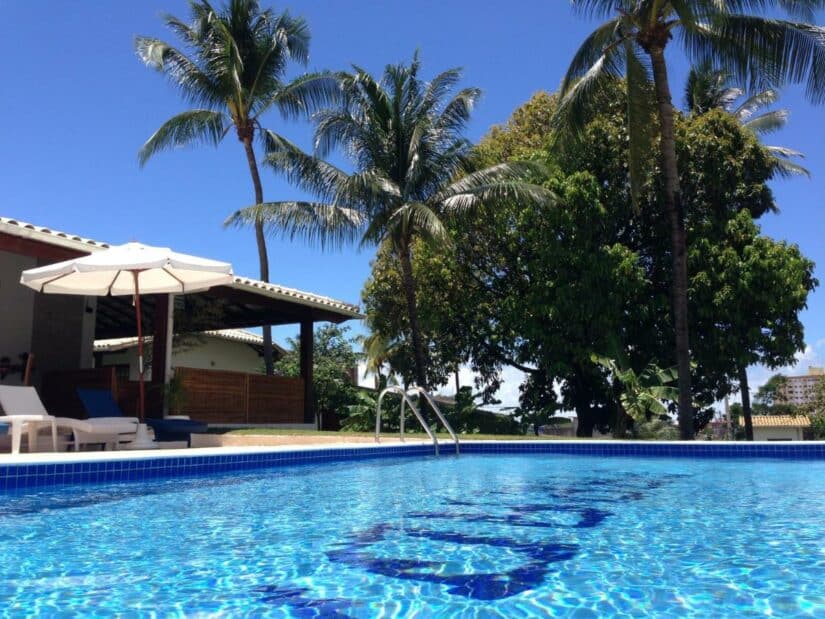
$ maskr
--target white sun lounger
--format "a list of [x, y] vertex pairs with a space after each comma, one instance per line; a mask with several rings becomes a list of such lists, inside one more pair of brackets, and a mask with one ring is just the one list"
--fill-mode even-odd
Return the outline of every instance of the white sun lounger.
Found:
[[0, 405], [5, 413], [5, 417], [0, 416], [0, 423], [12, 423], [12, 453], [19, 453], [22, 430], [29, 430], [29, 450], [35, 445], [37, 432], [41, 427], [52, 426], [53, 448], [57, 451], [57, 428], [65, 428], [72, 432], [75, 452], [83, 444], [93, 444], [102, 443], [108, 448], [116, 449], [121, 441], [133, 440], [137, 430], [139, 422], [137, 418], [124, 417], [110, 418], [97, 418], [85, 420], [51, 416], [46, 411], [34, 387], [0, 386]]

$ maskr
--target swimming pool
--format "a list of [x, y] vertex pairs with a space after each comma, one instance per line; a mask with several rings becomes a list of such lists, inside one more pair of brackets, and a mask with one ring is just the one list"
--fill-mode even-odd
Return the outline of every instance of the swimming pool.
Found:
[[533, 454], [395, 458], [229, 473], [210, 477], [36, 489], [0, 497], [0, 597], [5, 615], [106, 615], [129, 609], [159, 616], [392, 617], [657, 616], [823, 616], [825, 605], [825, 461], [683, 459], [541, 455]]

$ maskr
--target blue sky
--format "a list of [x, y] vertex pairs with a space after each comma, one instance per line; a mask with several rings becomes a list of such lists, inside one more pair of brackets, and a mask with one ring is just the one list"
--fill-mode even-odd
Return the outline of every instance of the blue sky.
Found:
[[[0, 141], [0, 174], [4, 194], [0, 214], [115, 243], [138, 240], [233, 262], [236, 273], [257, 277], [256, 249], [251, 231], [223, 230], [221, 223], [230, 212], [254, 201], [241, 145], [231, 136], [217, 149], [204, 148], [160, 154], [140, 170], [136, 156], [138, 148], [164, 120], [186, 108], [175, 91], [160, 75], [142, 65], [133, 52], [133, 37], [139, 33], [173, 40], [160, 21], [164, 12], [186, 18], [187, 4], [179, 0], [144, 0], [137, 2], [90, 0], [71, 2], [0, 0], [0, 25], [2, 137]], [[465, 84], [481, 87], [485, 93], [467, 133], [475, 141], [538, 90], [555, 90], [578, 43], [596, 24], [574, 14], [565, 0], [525, 0], [511, 5], [485, 0], [337, 0], [315, 0], [274, 5], [307, 18], [313, 35], [310, 69], [344, 69], [354, 62], [378, 74], [385, 64], [409, 59], [415, 49], [420, 48], [426, 76], [457, 65], [465, 69]], [[786, 88], [781, 104], [792, 111], [789, 127], [769, 141], [803, 151], [814, 178], [772, 183], [782, 212], [761, 221], [765, 234], [799, 244], [804, 254], [825, 266], [823, 199], [825, 195], [825, 128], [822, 109], [804, 102], [800, 88]], [[324, 253], [300, 243], [273, 239], [270, 243], [272, 281], [356, 303], [368, 273], [371, 250]], [[809, 349], [799, 355], [803, 366], [825, 358], [825, 292], [819, 290], [810, 297], [809, 309], [803, 315]], [[273, 115], [264, 123], [310, 149], [310, 129], [306, 123], [288, 123]], [[299, 193], [266, 170], [262, 173], [266, 200], [300, 197]], [[675, 47], [669, 55], [674, 100], [679, 104], [686, 67]], [[757, 383], [765, 379], [766, 371], [756, 368], [751, 375]]]

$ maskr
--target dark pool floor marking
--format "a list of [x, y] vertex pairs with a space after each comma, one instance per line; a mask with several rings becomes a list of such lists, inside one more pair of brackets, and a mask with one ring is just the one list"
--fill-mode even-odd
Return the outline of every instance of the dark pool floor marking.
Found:
[[[452, 531], [441, 531], [383, 523], [353, 534], [336, 549], [326, 552], [329, 560], [388, 577], [447, 585], [448, 593], [480, 600], [495, 600], [509, 597], [540, 586], [554, 564], [574, 558], [579, 550], [576, 544], [539, 541], [527, 543], [508, 537], [495, 537]], [[441, 501], [444, 507], [470, 508], [477, 510], [417, 512], [406, 513], [406, 518], [424, 520], [445, 520], [461, 526], [480, 522], [515, 527], [543, 529], [592, 529], [600, 526], [612, 513], [600, 505], [642, 500], [645, 495], [685, 475], [674, 474], [655, 478], [641, 477], [612, 479], [596, 478], [588, 479], [575, 486], [560, 486], [558, 481], [548, 480], [527, 484], [525, 488], [487, 492], [490, 499], [458, 500], [446, 497]], [[503, 548], [525, 556], [526, 562], [517, 568], [496, 573], [444, 574], [445, 562], [416, 559], [379, 557], [370, 553], [369, 548], [385, 540], [391, 535], [399, 535], [467, 546], [482, 545]], [[501, 497], [522, 497], [525, 490], [542, 495], [548, 502], [508, 505]], [[577, 514], [579, 519], [573, 524], [536, 520], [535, 516], [552, 513]], [[499, 516], [488, 513], [491, 508], [507, 512]]]
[[[399, 529], [389, 526], [372, 528], [371, 540], [359, 535], [360, 541], [339, 550], [334, 550], [327, 553], [330, 560], [368, 571], [372, 573], [404, 580], [414, 580], [446, 585], [448, 593], [483, 600], [494, 600], [512, 596], [531, 589], [541, 584], [553, 563], [567, 560], [575, 556], [577, 549], [576, 545], [555, 543], [547, 544], [519, 543], [509, 538], [466, 535], [460, 533], [435, 531], [423, 529]], [[407, 536], [427, 539], [432, 541], [454, 543], [465, 545], [484, 545], [503, 548], [524, 554], [530, 561], [515, 569], [499, 573], [455, 574], [441, 574], [444, 562], [415, 559], [397, 559], [376, 557], [365, 551], [368, 547], [386, 538], [387, 534], [394, 531], [400, 531]]]
[[[506, 515], [498, 516], [486, 514], [477, 514], [446, 512], [415, 512], [407, 514], [408, 518], [439, 520], [456, 520], [468, 523], [476, 523], [481, 522], [493, 524], [500, 524], [521, 527], [528, 527], [552, 529], [559, 528], [592, 528], [597, 526], [611, 514], [609, 511], [596, 508], [573, 506], [533, 505], [521, 507]], [[529, 514], [549, 513], [550, 512], [566, 512], [578, 513], [579, 519], [574, 525], [550, 521], [541, 521], [528, 518]]]
[[[444, 585], [448, 594], [489, 601], [502, 599], [539, 587], [555, 564], [573, 559], [580, 549], [577, 544], [548, 541], [527, 542], [504, 536], [469, 534], [462, 531], [446, 531], [387, 523], [380, 523], [369, 528], [354, 532], [326, 553], [330, 561], [390, 578]], [[445, 496], [441, 501], [444, 511], [405, 513], [407, 519], [424, 521], [445, 520], [459, 526], [484, 523], [516, 528], [557, 529], [596, 529], [612, 514], [602, 505], [642, 500], [647, 494], [683, 476], [676, 474], [652, 479], [643, 477], [612, 479], [595, 478], [586, 480], [575, 486], [564, 486], [553, 480], [527, 484], [523, 488], [489, 492], [475, 500], [459, 500]], [[375, 556], [373, 549], [376, 545], [398, 537], [416, 538], [438, 543], [501, 548], [524, 557], [524, 563], [512, 569], [490, 573], [445, 573], [446, 561]], [[351, 601], [339, 599], [314, 599], [306, 588], [270, 586], [256, 589], [266, 602], [278, 606], [288, 606], [292, 614], [303, 617], [345, 617]], [[541, 494], [545, 501], [510, 505], [503, 497], [523, 497], [525, 491]], [[536, 519], [548, 514], [574, 514], [577, 518], [573, 523]], [[489, 514], [490, 509], [501, 510], [502, 514]], [[450, 507], [462, 509], [450, 511]]]

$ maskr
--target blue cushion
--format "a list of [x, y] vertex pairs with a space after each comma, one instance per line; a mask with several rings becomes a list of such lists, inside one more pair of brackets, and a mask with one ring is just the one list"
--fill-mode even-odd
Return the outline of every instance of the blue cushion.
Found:
[[122, 417], [123, 413], [113, 397], [112, 393], [108, 390], [98, 389], [78, 388], [77, 393], [89, 417], [89, 418], [112, 417]]

